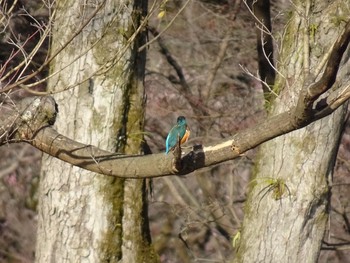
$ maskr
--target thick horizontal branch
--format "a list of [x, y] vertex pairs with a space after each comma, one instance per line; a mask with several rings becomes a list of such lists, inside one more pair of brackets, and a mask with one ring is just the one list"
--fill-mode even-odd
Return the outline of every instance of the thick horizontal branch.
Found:
[[[234, 159], [250, 149], [254, 148], [262, 143], [279, 136], [301, 128], [313, 122], [330, 114], [346, 101], [350, 96], [349, 86], [336, 88], [315, 106], [313, 102], [321, 95], [328, 91], [335, 81], [341, 59], [350, 39], [350, 21], [346, 27], [343, 35], [339, 37], [334, 46], [325, 70], [321, 79], [310, 86], [303, 89], [297, 106], [284, 113], [270, 117], [254, 127], [239, 132], [232, 137], [218, 142], [214, 145], [206, 147], [198, 145], [184, 155], [180, 161], [171, 154], [166, 155], [165, 153], [142, 156], [129, 156], [111, 153], [90, 145], [86, 145], [72, 140], [58, 133], [51, 126], [55, 120], [57, 109], [54, 99], [51, 97], [31, 98], [24, 100], [17, 104], [2, 104], [0, 119], [0, 146], [6, 143], [25, 141], [31, 144], [40, 150], [64, 161], [91, 171], [107, 175], [128, 178], [139, 178], [156, 177], [174, 174], [187, 174], [198, 169]], [[174, 170], [174, 160], [177, 164]]]
[[[100, 149], [91, 145], [86, 145], [72, 140], [58, 133], [52, 127], [45, 127], [36, 133], [33, 139], [28, 142], [40, 150], [69, 163], [91, 171], [107, 175], [128, 178], [137, 178], [156, 177], [174, 174], [173, 165], [173, 155], [164, 153], [141, 156], [135, 156], [115, 154]], [[208, 147], [203, 147], [200, 145], [194, 146], [192, 150], [183, 156], [181, 160], [181, 169], [175, 174], [187, 174], [195, 170], [206, 167], [239, 157], [244, 152], [255, 147], [260, 144], [279, 135], [284, 134], [294, 129], [290, 124], [291, 114], [288, 112], [269, 119], [254, 128], [248, 129], [235, 135], [235, 136], [229, 139]]]
[[[7, 129], [13, 131], [10, 133], [6, 133], [6, 142], [15, 142], [24, 141], [32, 145], [42, 151], [61, 160], [91, 171], [107, 175], [126, 178], [139, 178], [156, 177], [175, 174], [183, 175], [204, 167], [206, 167], [239, 157], [243, 153], [271, 139], [302, 127], [293, 125], [293, 113], [295, 109], [289, 111], [269, 118], [254, 127], [241, 131], [232, 137], [221, 141], [214, 145], [206, 147], [200, 145], [194, 146], [192, 150], [188, 152], [182, 157], [179, 171], [175, 173], [173, 169], [173, 155], [164, 153], [141, 156], [135, 156], [115, 154], [98, 148], [91, 145], [86, 145], [72, 140], [60, 134], [50, 126], [53, 122], [57, 111], [53, 98], [49, 97], [43, 97], [39, 98], [32, 98], [31, 103], [20, 104], [15, 110], [17, 118], [7, 125]], [[10, 110], [5, 113], [9, 116], [13, 115]], [[0, 138], [4, 137], [5, 132], [0, 132]], [[0, 145], [5, 143], [5, 140], [1, 140]], [[20, 105], [24, 109], [19, 109]], [[309, 123], [316, 120], [312, 119]]]

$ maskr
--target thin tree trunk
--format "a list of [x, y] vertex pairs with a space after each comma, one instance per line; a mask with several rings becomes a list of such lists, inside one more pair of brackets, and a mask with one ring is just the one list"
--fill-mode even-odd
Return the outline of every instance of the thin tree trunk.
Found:
[[[59, 110], [55, 127], [61, 133], [80, 142], [97, 146], [103, 149], [131, 154], [141, 153], [142, 136], [144, 117], [144, 96], [143, 81], [145, 53], [137, 53], [137, 48], [145, 39], [144, 33], [139, 35], [133, 43], [127, 41], [136, 30], [147, 7], [147, 1], [122, 1], [108, 0], [80, 33], [60, 54], [51, 64], [51, 73], [61, 71], [51, 79], [48, 85], [51, 91], [57, 92], [54, 96], [58, 104]], [[123, 180], [93, 173], [44, 155], [43, 160], [40, 187], [39, 222], [36, 255], [36, 262], [156, 262], [157, 258], [150, 246], [150, 239], [146, 214], [146, 201], [143, 180]], [[57, 50], [88, 20], [97, 8], [96, 4], [88, 1], [62, 0], [56, 2], [56, 15], [51, 50]]]
[[[270, 141], [261, 146], [255, 170], [255, 178], [252, 183], [247, 203], [240, 244], [235, 262], [316, 262], [318, 257], [328, 218], [328, 210], [332, 178], [332, 172], [337, 151], [346, 109], [346, 104], [331, 115], [306, 127]], [[296, 104], [301, 87], [306, 87], [319, 76], [323, 59], [337, 38], [341, 34], [345, 24], [341, 17], [349, 17], [349, 10], [342, 1], [333, 1], [332, 5], [322, 1], [296, 1], [293, 14], [286, 30], [278, 65], [280, 66], [275, 88], [279, 89], [280, 94], [274, 103], [271, 115], [275, 115], [288, 109]], [[350, 85], [350, 79], [345, 73], [349, 73], [349, 62], [341, 68], [337, 85]]]

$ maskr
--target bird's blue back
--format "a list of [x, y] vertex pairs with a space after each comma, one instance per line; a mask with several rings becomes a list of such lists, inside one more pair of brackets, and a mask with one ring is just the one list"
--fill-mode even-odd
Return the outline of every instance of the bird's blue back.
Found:
[[166, 153], [168, 153], [176, 144], [178, 140], [178, 136], [180, 140], [183, 138], [186, 132], [187, 124], [185, 117], [181, 116], [180, 116], [177, 121], [177, 125], [174, 126], [170, 131], [167, 137], [166, 142]]

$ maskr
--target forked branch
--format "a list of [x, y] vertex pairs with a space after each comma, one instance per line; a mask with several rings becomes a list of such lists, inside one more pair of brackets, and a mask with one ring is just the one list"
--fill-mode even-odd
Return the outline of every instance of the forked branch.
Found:
[[[296, 125], [297, 127], [299, 122], [303, 122], [314, 118], [314, 116], [319, 114], [320, 110], [319, 108], [314, 108], [314, 104], [319, 97], [329, 91], [334, 84], [336, 80], [337, 75], [343, 55], [349, 44], [350, 40], [350, 19], [345, 26], [343, 34], [339, 36], [334, 45], [332, 49], [325, 67], [323, 74], [319, 80], [312, 80], [312, 83], [301, 92], [295, 112], [295, 117]], [[322, 106], [322, 111], [332, 106], [327, 103]], [[312, 76], [308, 76], [308, 80], [312, 79]], [[343, 95], [347, 93], [345, 91]]]

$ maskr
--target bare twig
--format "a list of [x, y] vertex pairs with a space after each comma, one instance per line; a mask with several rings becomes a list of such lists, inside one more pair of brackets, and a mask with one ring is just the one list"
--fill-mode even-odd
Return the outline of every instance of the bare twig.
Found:
[[273, 56], [273, 38], [271, 32], [270, 4], [269, 0], [250, 1], [249, 5], [246, 0], [243, 0], [249, 11], [255, 19], [256, 23], [257, 47], [258, 56], [259, 72], [260, 77], [262, 81], [262, 87], [264, 92], [264, 96], [268, 104], [270, 104], [272, 99], [271, 94], [276, 95], [273, 93], [271, 93], [271, 88], [274, 84], [276, 75], [276, 69], [274, 65]]
[[[116, 15], [104, 28], [104, 30], [99, 38], [93, 43], [85, 50], [79, 53], [75, 58], [65, 65], [45, 78], [33, 83], [24, 85], [19, 85], [23, 88], [29, 92], [36, 95], [41, 95], [54, 94], [62, 92], [74, 88], [90, 79], [94, 76], [103, 74], [110, 70], [120, 59], [131, 46], [134, 42], [137, 35], [145, 29], [148, 22], [149, 17], [151, 14], [148, 14], [142, 21], [138, 28], [136, 28], [132, 35], [129, 38], [126, 45], [121, 49], [117, 51], [114, 55], [103, 64], [95, 70], [80, 80], [71, 85], [67, 86], [62, 89], [59, 89], [54, 91], [42, 92], [29, 89], [51, 78], [70, 66], [84, 55], [86, 54], [99, 43], [110, 28], [112, 24], [117, 18]], [[154, 11], [155, 2], [151, 8], [151, 13]]]
[[255, 79], [256, 80], [260, 81], [262, 84], [263, 85], [265, 86], [266, 90], [267, 90], [276, 97], [278, 96], [278, 94], [272, 90], [270, 86], [264, 81], [259, 77], [261, 76], [258, 76], [258, 72], [256, 77], [253, 73], [252, 73], [245, 67], [241, 65], [239, 65], [240, 67], [243, 71], [244, 72], [249, 76]]
[[[77, 35], [81, 33], [81, 32], [91, 21], [96, 15], [99, 10], [103, 7], [106, 1], [107, 0], [104, 0], [99, 4], [88, 18], [72, 35], [62, 46], [55, 51], [53, 53], [37, 70], [18, 81], [14, 83], [9, 85], [5, 88], [3, 88], [0, 92], [5, 92], [19, 86], [21, 84], [23, 84], [28, 81], [35, 77], [39, 73], [56, 57], [74, 40]], [[40, 42], [36, 45], [35, 54], [41, 45], [45, 38], [43, 37], [42, 37]], [[48, 27], [47, 29], [47, 34], [45, 34], [45, 37], [50, 32]], [[54, 15], [54, 13], [51, 18], [52, 20]]]

